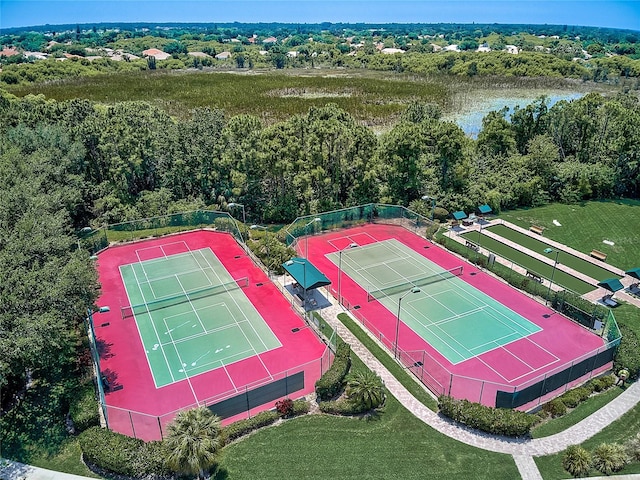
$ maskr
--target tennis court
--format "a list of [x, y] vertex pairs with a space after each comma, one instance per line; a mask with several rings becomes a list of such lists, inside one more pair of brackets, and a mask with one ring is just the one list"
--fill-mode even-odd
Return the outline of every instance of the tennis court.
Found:
[[175, 242], [136, 250], [138, 262], [120, 266], [120, 273], [130, 305], [121, 308], [123, 319], [134, 318], [140, 335], [156, 388], [162, 387], [260, 354], [282, 346], [277, 338], [241, 289], [250, 285], [247, 277], [234, 279], [209, 247], [190, 251], [186, 242]]
[[464, 271], [462, 266], [445, 270], [395, 239], [382, 241], [328, 254], [328, 258], [337, 266], [341, 263], [342, 272], [350, 277], [368, 292], [367, 301], [378, 301], [454, 365], [526, 337], [541, 330], [541, 328], [497, 301], [458, 278]]

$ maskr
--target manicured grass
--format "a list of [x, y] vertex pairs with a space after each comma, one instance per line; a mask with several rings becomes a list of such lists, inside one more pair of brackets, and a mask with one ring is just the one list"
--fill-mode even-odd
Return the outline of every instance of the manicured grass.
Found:
[[470, 232], [461, 236], [475, 243], [480, 243], [481, 247], [495, 253], [501, 257], [505, 258], [527, 269], [540, 275], [545, 278], [550, 279], [553, 273], [553, 282], [581, 295], [597, 288], [558, 269], [553, 270], [553, 266], [540, 261], [528, 255], [497, 240], [484, 235], [478, 240], [479, 235], [478, 232]]
[[[610, 278], [621, 278], [611, 272], [599, 266], [563, 251], [564, 250], [558, 250], [558, 262], [586, 275], [598, 281]], [[514, 242], [534, 252], [544, 254], [544, 249], [550, 246], [546, 243], [514, 230], [504, 225], [496, 225], [488, 228], [489, 231], [504, 238]], [[556, 256], [555, 251], [549, 254], [549, 258], [555, 260]]]
[[361, 327], [346, 314], [342, 313], [337, 317], [360, 341], [389, 371], [414, 397], [430, 409], [434, 411], [438, 411], [437, 401], [426, 392], [409, 373], [379, 346], [376, 342], [371, 339]]
[[548, 421], [534, 428], [531, 433], [533, 438], [539, 438], [549, 436], [563, 431], [581, 421], [611, 401], [624, 391], [618, 387], [613, 387], [606, 391], [593, 396], [585, 401], [580, 403], [577, 407], [567, 414], [563, 416]]
[[[635, 436], [640, 430], [640, 405], [636, 405], [635, 407], [618, 420], [614, 422], [593, 437], [581, 444], [587, 450], [592, 451], [597, 446], [602, 443], [619, 443], [623, 444]], [[572, 478], [562, 467], [562, 462], [563, 452], [558, 454], [541, 457], [534, 457], [537, 465], [544, 479], [554, 479]], [[622, 470], [619, 474], [640, 474], [640, 463], [633, 463]], [[591, 475], [598, 476], [603, 475], [593, 470]]]
[[[545, 227], [544, 236], [588, 254], [593, 248], [608, 254], [607, 262], [625, 270], [640, 266], [640, 251], [637, 247], [640, 243], [640, 229], [637, 222], [640, 217], [640, 200], [620, 200], [618, 201], [589, 201], [578, 205], [550, 204], [541, 207], [502, 212], [499, 217], [524, 228], [534, 225]], [[612, 246], [603, 243], [603, 239], [611, 241], [616, 244]], [[555, 218], [562, 226], [555, 226], [553, 222]]]
[[[509, 479], [520, 478], [512, 456], [483, 451], [451, 439], [435, 431], [409, 413], [393, 396], [389, 395], [381, 413], [373, 418], [348, 418], [325, 415], [308, 415], [267, 428], [223, 449], [217, 479], [332, 479], [419, 479], [430, 478]], [[353, 368], [364, 368], [356, 356]]]

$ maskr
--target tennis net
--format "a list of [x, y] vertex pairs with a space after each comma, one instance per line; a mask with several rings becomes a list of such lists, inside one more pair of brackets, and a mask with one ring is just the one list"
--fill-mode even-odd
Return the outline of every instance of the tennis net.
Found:
[[205, 298], [211, 296], [249, 286], [249, 280], [247, 276], [230, 282], [194, 290], [177, 295], [152, 301], [148, 303], [133, 305], [121, 307], [122, 319], [129, 318], [137, 314], [142, 314], [166, 308], [199, 299]]
[[462, 275], [463, 271], [463, 267], [461, 264], [460, 266], [441, 272], [413, 280], [375, 290], [368, 292], [367, 299], [368, 302], [374, 301], [386, 296], [390, 296], [398, 293], [402, 293], [413, 287], [421, 287], [458, 276]]

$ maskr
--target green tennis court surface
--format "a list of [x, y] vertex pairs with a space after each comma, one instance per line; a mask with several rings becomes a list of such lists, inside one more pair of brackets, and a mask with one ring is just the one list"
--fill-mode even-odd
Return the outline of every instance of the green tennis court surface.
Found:
[[123, 318], [134, 317], [139, 331], [156, 386], [161, 387], [282, 346], [241, 288], [248, 285], [248, 279], [233, 279], [209, 248], [196, 250], [120, 266], [120, 273], [131, 305], [122, 308]]
[[[394, 316], [398, 314], [398, 306], [401, 305], [400, 320], [437, 350], [452, 363], [456, 364], [540, 331], [539, 327], [495, 300], [466, 283], [457, 276], [462, 273], [462, 266], [448, 272], [395, 239], [384, 241], [342, 251], [342, 270], [368, 292], [369, 301], [380, 301]], [[328, 254], [329, 259], [338, 266], [339, 253]], [[421, 291], [411, 294], [411, 289], [417, 286]], [[397, 343], [402, 346], [402, 337]]]

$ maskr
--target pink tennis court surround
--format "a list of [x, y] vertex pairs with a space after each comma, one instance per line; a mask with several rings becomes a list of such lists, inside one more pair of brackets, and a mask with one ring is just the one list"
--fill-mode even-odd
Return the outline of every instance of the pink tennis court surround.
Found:
[[[115, 431], [147, 440], [160, 439], [169, 423], [178, 411], [198, 405], [223, 405], [225, 401], [243, 395], [247, 396], [248, 409], [225, 419], [225, 423], [273, 407], [276, 398], [258, 406], [252, 398], [251, 393], [280, 381], [289, 386], [291, 398], [297, 398], [313, 391], [315, 382], [330, 365], [330, 354], [327, 348], [303, 322], [277, 288], [256, 265], [230, 234], [203, 230], [122, 245], [112, 246], [99, 254], [98, 269], [102, 290], [98, 305], [110, 307], [110, 313], [94, 314], [94, 322], [100, 357], [102, 375], [108, 383], [105, 396], [108, 427]], [[241, 289], [265, 321], [280, 343], [280, 347], [168, 385], [156, 389], [136, 323], [133, 318], [123, 319], [119, 309], [130, 304], [119, 271], [119, 266], [171, 254], [171, 247], [183, 242], [191, 250], [210, 248], [233, 278], [249, 277], [249, 286]]]
[[[464, 264], [464, 274], [458, 278], [491, 297], [539, 327], [537, 332], [454, 365], [422, 338], [401, 321], [399, 325], [398, 348], [400, 360], [436, 394], [448, 394], [454, 397], [495, 406], [498, 392], [512, 393], [520, 391], [560, 372], [566, 371], [606, 349], [602, 338], [565, 317], [470, 264]], [[358, 245], [366, 245], [394, 238], [444, 269], [451, 269], [461, 264], [462, 260], [449, 252], [401, 227], [387, 224], [370, 224], [315, 236], [308, 238], [310, 260], [332, 281], [332, 292], [337, 298], [339, 287], [343, 303], [358, 320], [393, 352], [398, 317], [378, 301], [368, 302], [366, 290], [343, 272], [338, 279], [340, 268], [325, 255]], [[611, 367], [609, 362], [585, 373], [570, 383], [575, 384]], [[540, 398], [518, 407], [526, 409], [558, 393], [557, 389]], [[468, 328], [474, 329], [471, 321]]]

